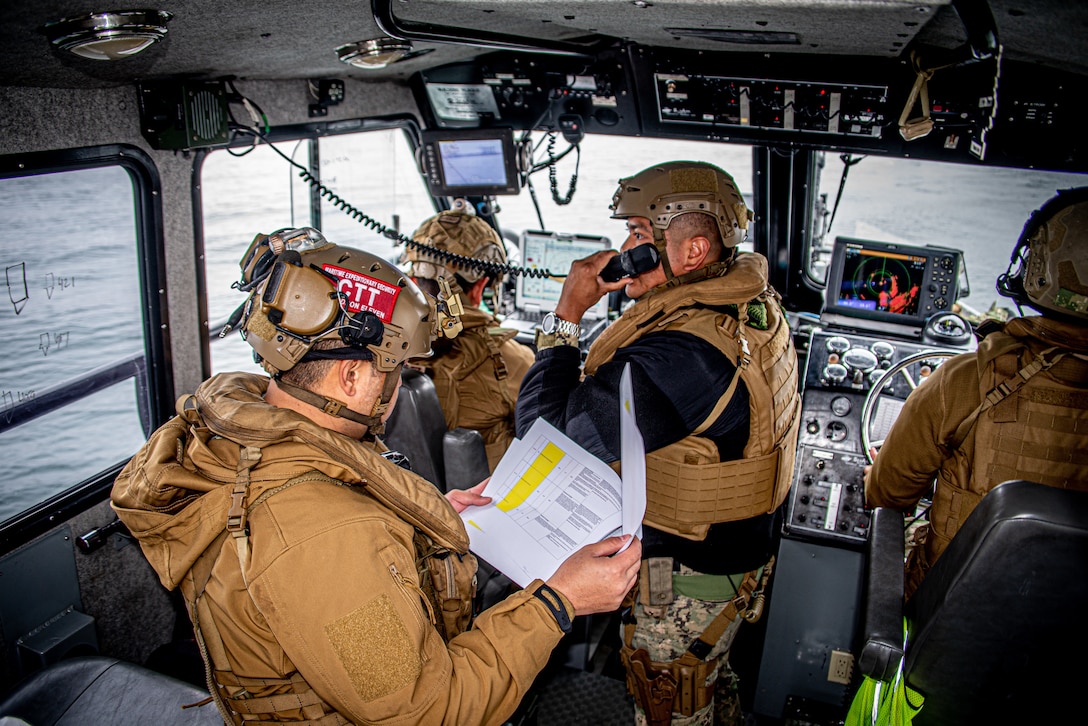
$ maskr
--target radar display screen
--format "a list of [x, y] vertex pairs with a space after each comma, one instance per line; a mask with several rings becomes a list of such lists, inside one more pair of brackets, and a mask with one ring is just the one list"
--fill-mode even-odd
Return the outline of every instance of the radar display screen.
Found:
[[876, 329], [920, 330], [928, 318], [936, 313], [949, 310], [958, 297], [958, 275], [962, 262], [961, 253], [956, 250], [932, 246], [924, 247], [843, 237], [836, 237], [833, 249], [825, 296], [825, 304], [822, 317], [833, 324], [854, 325]]
[[842, 277], [838, 293], [838, 305], [868, 311], [880, 311], [899, 315], [914, 316], [918, 313], [919, 296], [927, 264], [927, 257], [918, 255], [864, 248], [865, 246], [846, 244]]

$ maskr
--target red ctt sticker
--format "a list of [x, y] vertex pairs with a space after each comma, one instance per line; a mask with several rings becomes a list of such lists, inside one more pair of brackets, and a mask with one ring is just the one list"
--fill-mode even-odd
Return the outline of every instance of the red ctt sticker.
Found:
[[352, 315], [362, 311], [372, 311], [384, 322], [390, 321], [400, 291], [399, 287], [348, 269], [329, 264], [323, 264], [322, 270], [338, 277], [337, 291], [342, 294], [347, 309]]

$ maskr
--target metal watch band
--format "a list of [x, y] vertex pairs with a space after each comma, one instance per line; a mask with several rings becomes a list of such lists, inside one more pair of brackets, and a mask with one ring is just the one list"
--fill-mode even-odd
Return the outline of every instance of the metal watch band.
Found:
[[580, 325], [560, 318], [553, 312], [549, 312], [542, 321], [541, 328], [545, 333], [549, 334], [553, 333], [562, 334], [568, 337], [573, 336], [576, 338], [580, 335], [581, 330]]

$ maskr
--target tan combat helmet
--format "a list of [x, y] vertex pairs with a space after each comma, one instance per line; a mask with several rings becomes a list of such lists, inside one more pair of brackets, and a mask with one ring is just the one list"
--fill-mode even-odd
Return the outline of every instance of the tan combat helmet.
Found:
[[[1042, 313], [1083, 323], [1088, 321], [1088, 187], [1061, 190], [1028, 218], [1012, 255], [1009, 270], [998, 278], [997, 288], [999, 292], [1035, 309]], [[1011, 271], [1018, 265], [1016, 272]]]
[[653, 229], [655, 245], [659, 251], [668, 286], [724, 273], [729, 263], [728, 259], [717, 262], [679, 278], [675, 276], [669, 264], [664, 233], [674, 218], [682, 214], [699, 213], [710, 216], [716, 221], [723, 245], [730, 251], [743, 240], [753, 213], [747, 207], [732, 177], [721, 169], [706, 162], [677, 161], [652, 166], [632, 176], [620, 180], [611, 205], [612, 219], [625, 219], [635, 216], [649, 218]]
[[425, 220], [411, 236], [415, 244], [409, 244], [399, 261], [409, 276], [419, 279], [438, 280], [445, 277], [452, 286], [455, 274], [473, 284], [489, 274], [497, 303], [505, 272], [507, 257], [502, 239], [492, 226], [477, 216], [473, 207], [465, 199], [456, 199], [451, 209], [437, 214]]
[[[305, 359], [351, 358], [374, 360], [379, 371], [395, 371], [406, 359], [430, 356], [432, 340], [441, 335], [454, 336], [460, 329], [458, 298], [435, 300], [424, 294], [414, 282], [393, 265], [372, 254], [328, 242], [316, 228], [281, 230], [271, 235], [258, 234], [241, 260], [242, 280], [236, 287], [251, 294], [242, 308], [241, 325], [243, 337], [253, 347], [262, 366], [272, 375], [288, 370]], [[313, 350], [317, 341], [335, 340], [344, 344], [330, 349]]]
[[632, 176], [620, 180], [611, 205], [612, 219], [625, 219], [634, 215], [648, 218], [656, 230], [665, 230], [677, 215], [694, 212], [710, 215], [717, 221], [723, 244], [728, 248], [735, 247], [741, 242], [753, 215], [746, 205], [732, 177], [718, 167], [705, 162], [677, 161], [652, 166]]

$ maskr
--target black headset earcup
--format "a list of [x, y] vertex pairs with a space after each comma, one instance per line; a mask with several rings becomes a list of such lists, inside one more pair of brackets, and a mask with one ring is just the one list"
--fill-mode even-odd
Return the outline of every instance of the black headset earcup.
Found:
[[358, 348], [364, 348], [369, 345], [380, 343], [384, 334], [384, 324], [378, 316], [369, 311], [363, 311], [355, 315], [348, 317], [340, 330], [341, 338], [347, 345]]

